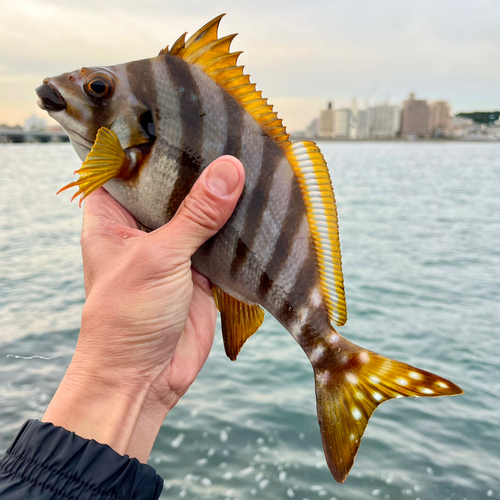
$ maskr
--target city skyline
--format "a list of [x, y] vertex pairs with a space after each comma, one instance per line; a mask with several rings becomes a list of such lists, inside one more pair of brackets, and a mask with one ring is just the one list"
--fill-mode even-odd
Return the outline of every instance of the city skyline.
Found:
[[[371, 102], [367, 100], [359, 104], [357, 98], [352, 98], [347, 105], [343, 100], [339, 106], [334, 106], [335, 100], [326, 101], [326, 109], [317, 110], [311, 122], [303, 124], [302, 129], [288, 130], [291, 134], [304, 134], [310, 137], [344, 137], [348, 138], [352, 135], [346, 130], [353, 126], [347, 113], [352, 113], [356, 115], [356, 121], [364, 121], [367, 128], [366, 133], [355, 133], [356, 138], [364, 139], [369, 137], [373, 139], [379, 134], [380, 138], [395, 137], [401, 132], [405, 136], [402, 114], [407, 99], [414, 100], [418, 103], [426, 103], [429, 107], [429, 115], [423, 120], [429, 122], [429, 132], [433, 135], [445, 115], [450, 119], [459, 115], [473, 113], [466, 111], [459, 111], [453, 112], [449, 103], [443, 99], [427, 102], [428, 100], [411, 92], [401, 104], [394, 103], [392, 99], [387, 99], [382, 102]], [[20, 128], [27, 132], [34, 130], [62, 130], [59, 124], [44, 112], [40, 113], [34, 113], [22, 122], [14, 124], [0, 121], [0, 128]], [[321, 124], [322, 116], [330, 110], [332, 114], [326, 119], [330, 123], [326, 127], [333, 132], [321, 133]], [[333, 134], [335, 115], [344, 123], [340, 127], [344, 132]], [[375, 134], [368, 132], [368, 125], [369, 121], [376, 128], [380, 132]], [[499, 113], [498, 109], [490, 109], [485, 112]], [[310, 133], [316, 127], [316, 132]], [[389, 133], [385, 129], [392, 129]], [[344, 117], [338, 115], [343, 113]], [[369, 114], [365, 117], [363, 113]]]
[[34, 113], [41, 117], [43, 113], [37, 110], [34, 90], [44, 78], [84, 66], [115, 64], [136, 59], [152, 57], [186, 31], [190, 34], [221, 12], [228, 12], [221, 24], [221, 34], [239, 33], [233, 44], [234, 50], [244, 50], [241, 60], [252, 80], [274, 106], [290, 131], [302, 129], [333, 95], [337, 102], [348, 102], [354, 94], [361, 103], [366, 97], [372, 102], [390, 101], [399, 103], [412, 91], [431, 100], [448, 100], [455, 111], [478, 111], [498, 108], [498, 84], [500, 69], [496, 63], [500, 57], [500, 4], [491, 0], [480, 1], [481, 8], [461, 0], [452, 3], [417, 0], [411, 4], [390, 0], [374, 3], [364, 0], [355, 3], [311, 0], [306, 9], [298, 0], [267, 2], [256, 0], [251, 7], [226, 0], [215, 0], [209, 4], [196, 0], [175, 4], [146, 0], [140, 5], [130, 0], [89, 0], [83, 4], [74, 0], [18, 0], [14, 2], [0, 0], [0, 123], [21, 123]]
[[370, 105], [366, 102], [364, 108], [359, 106], [356, 99], [352, 99], [350, 106], [336, 108], [333, 101], [329, 102], [304, 129], [293, 133], [296, 138], [314, 139], [359, 140], [376, 140], [399, 139], [405, 140], [428, 139], [479, 140], [500, 140], [500, 110], [476, 113], [458, 113], [453, 116], [449, 103], [443, 99], [429, 102], [411, 93], [400, 105], [387, 102]]

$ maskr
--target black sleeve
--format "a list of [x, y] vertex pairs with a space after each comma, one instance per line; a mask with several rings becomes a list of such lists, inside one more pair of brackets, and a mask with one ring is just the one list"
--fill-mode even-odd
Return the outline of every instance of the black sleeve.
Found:
[[107, 445], [100, 444], [93, 440], [86, 440], [60, 427], [34, 420], [28, 420], [23, 426], [18, 435], [4, 457], [0, 461], [0, 500], [130, 500], [157, 500], [163, 487], [163, 481], [150, 466], [140, 463], [137, 459], [119, 455]]

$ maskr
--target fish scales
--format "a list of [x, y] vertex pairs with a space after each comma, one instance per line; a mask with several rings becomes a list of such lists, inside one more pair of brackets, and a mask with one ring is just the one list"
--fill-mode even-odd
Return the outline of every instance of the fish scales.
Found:
[[226, 225], [193, 255], [192, 266], [212, 281], [216, 304], [220, 311], [224, 344], [228, 356], [234, 361], [246, 340], [261, 326], [264, 308], [285, 327], [306, 353], [314, 369], [318, 418], [326, 461], [336, 481], [343, 482], [352, 466], [370, 416], [381, 403], [397, 397], [460, 395], [461, 389], [448, 380], [356, 346], [337, 333], [333, 325], [341, 326], [347, 321], [335, 200], [327, 165], [317, 145], [307, 141], [291, 143], [282, 122], [237, 63], [239, 53], [229, 52], [233, 36], [218, 38], [219, 15], [187, 40], [181, 36], [170, 49], [163, 49], [158, 57], [109, 67], [86, 68], [46, 80], [37, 90], [40, 106], [62, 125], [83, 163], [78, 180], [62, 189], [77, 186], [81, 200], [102, 184], [144, 227], [153, 230], [169, 222], [203, 170], [220, 155], [232, 155], [242, 160], [246, 175], [242, 196]]

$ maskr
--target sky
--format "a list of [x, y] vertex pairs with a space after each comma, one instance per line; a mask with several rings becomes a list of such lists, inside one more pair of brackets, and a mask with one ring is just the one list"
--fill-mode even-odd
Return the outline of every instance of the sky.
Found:
[[351, 99], [356, 98], [360, 107], [385, 102], [399, 104], [413, 91], [417, 98], [449, 101], [453, 112], [500, 109], [500, 0], [490, 0], [271, 0], [236, 1], [226, 0], [133, 0], [0, 0], [0, 124], [21, 124], [31, 115], [49, 118], [36, 105], [34, 90], [44, 78], [86, 66], [110, 65], [155, 56], [162, 47], [173, 43], [185, 30], [190, 34], [220, 13], [228, 13], [221, 23], [220, 34], [239, 33], [231, 49], [245, 51], [240, 59], [251, 79], [274, 106], [290, 131], [302, 130], [332, 100], [337, 108], [350, 105]]

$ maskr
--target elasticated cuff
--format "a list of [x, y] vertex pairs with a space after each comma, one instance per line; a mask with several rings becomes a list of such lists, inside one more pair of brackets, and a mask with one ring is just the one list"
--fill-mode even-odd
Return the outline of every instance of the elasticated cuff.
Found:
[[49, 500], [158, 500], [164, 482], [149, 465], [141, 464], [137, 459], [120, 455], [108, 446], [81, 437], [60, 427], [34, 420], [28, 420], [23, 426], [4, 457], [0, 461], [0, 499], [5, 500], [30, 499]]

